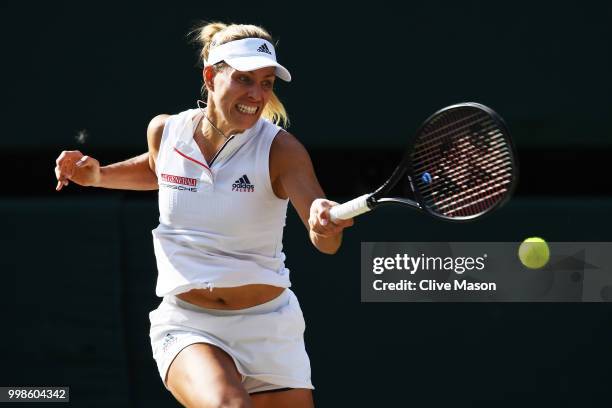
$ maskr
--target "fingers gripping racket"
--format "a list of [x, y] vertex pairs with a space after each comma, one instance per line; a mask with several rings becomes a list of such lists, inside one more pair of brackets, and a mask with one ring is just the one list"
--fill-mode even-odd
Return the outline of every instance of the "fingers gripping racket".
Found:
[[[518, 170], [512, 141], [503, 120], [491, 108], [475, 103], [462, 103], [447, 107], [435, 113], [425, 121], [417, 133], [413, 145], [408, 148], [402, 160], [387, 181], [373, 193], [366, 194], [340, 205], [335, 206], [330, 210], [331, 220], [351, 218], [374, 209], [383, 204], [400, 204], [424, 211], [437, 218], [455, 221], [469, 221], [492, 211], [502, 205], [510, 196], [516, 184]], [[405, 197], [403, 192], [398, 198], [388, 196], [399, 186], [402, 191], [412, 194], [413, 199]]]

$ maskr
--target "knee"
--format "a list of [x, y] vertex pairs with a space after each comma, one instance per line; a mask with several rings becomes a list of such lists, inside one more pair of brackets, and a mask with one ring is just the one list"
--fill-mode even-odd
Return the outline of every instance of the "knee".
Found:
[[252, 408], [250, 398], [246, 392], [239, 392], [242, 390], [224, 390], [224, 392], [212, 393], [208, 393], [202, 392], [192, 396], [190, 403], [186, 405], [190, 408]]
[[241, 395], [237, 395], [233, 396], [229, 395], [230, 396], [225, 396], [221, 398], [221, 399], [218, 403], [213, 406], [216, 408], [252, 408], [252, 405], [248, 396]]

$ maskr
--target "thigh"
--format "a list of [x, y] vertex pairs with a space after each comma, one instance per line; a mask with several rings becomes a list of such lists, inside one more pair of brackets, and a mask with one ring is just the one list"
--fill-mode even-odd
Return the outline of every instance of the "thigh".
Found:
[[311, 389], [292, 389], [292, 390], [273, 392], [264, 392], [251, 395], [251, 397], [253, 408], [284, 408], [288, 407], [295, 408], [313, 408], [314, 404]]
[[175, 398], [182, 404], [188, 407], [214, 407], [230, 403], [239, 406], [250, 406], [249, 397], [241, 383], [241, 375], [237, 370], [231, 357], [222, 350], [215, 346], [203, 343], [197, 343], [186, 347], [179, 353], [170, 366], [167, 377], [167, 386]]

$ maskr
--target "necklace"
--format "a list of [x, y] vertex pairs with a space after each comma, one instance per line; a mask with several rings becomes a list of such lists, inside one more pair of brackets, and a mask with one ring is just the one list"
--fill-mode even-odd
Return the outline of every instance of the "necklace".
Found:
[[[200, 103], [206, 105], [204, 101], [198, 100], [197, 105], [203, 115], [214, 129], [221, 135], [223, 136], [225, 140], [221, 147], [217, 150], [210, 161], [209, 165], [213, 166], [212, 165], [217, 158], [221, 152], [229, 142], [231, 140], [234, 138], [234, 134], [228, 137], [213, 124], [208, 117], [200, 105]], [[205, 142], [206, 139], [202, 131], [202, 138]]]
[[221, 130], [216, 127], [208, 117], [205, 112], [203, 108], [200, 105], [200, 103], [204, 104], [206, 107], [206, 103], [204, 101], [198, 100], [197, 103], [197, 105], [203, 115], [207, 120], [212, 127], [225, 139], [227, 140], [230, 138], [224, 134]]

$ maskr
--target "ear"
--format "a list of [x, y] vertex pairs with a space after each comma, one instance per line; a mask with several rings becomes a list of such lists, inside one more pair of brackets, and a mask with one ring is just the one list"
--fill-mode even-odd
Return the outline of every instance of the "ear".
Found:
[[211, 66], [205, 66], [203, 70], [203, 75], [204, 83], [208, 91], [214, 91], [214, 80], [215, 72], [213, 67]]

